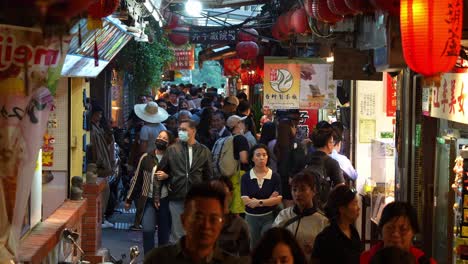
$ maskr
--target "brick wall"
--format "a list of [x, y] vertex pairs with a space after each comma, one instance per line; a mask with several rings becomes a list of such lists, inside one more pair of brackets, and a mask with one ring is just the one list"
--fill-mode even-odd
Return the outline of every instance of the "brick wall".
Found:
[[86, 200], [76, 201], [67, 200], [49, 217], [44, 221], [35, 226], [21, 241], [18, 253], [20, 263], [27, 263], [38, 264], [43, 262], [60, 242], [62, 239], [62, 231], [66, 228], [79, 231], [83, 215], [86, 210]]
[[101, 203], [101, 194], [106, 184], [106, 180], [99, 178], [98, 177], [97, 184], [85, 184], [83, 190], [83, 196], [87, 199], [88, 203], [88, 207], [86, 213], [84, 214], [82, 228], [82, 248], [86, 255], [95, 255], [96, 251], [101, 247], [102, 241], [102, 233], [101, 224], [102, 220]]

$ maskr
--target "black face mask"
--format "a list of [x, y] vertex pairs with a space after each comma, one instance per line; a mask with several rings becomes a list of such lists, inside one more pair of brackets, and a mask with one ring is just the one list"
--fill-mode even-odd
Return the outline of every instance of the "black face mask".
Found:
[[160, 150], [166, 150], [167, 146], [168, 146], [168, 142], [165, 141], [161, 139], [156, 139], [155, 144], [157, 149]]

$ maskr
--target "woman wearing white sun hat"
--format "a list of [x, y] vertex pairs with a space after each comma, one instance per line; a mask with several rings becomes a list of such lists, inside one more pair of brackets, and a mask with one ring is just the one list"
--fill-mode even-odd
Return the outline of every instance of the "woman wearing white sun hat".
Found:
[[158, 106], [156, 102], [150, 102], [143, 104], [136, 104], [134, 107], [135, 114], [146, 123], [142, 128], [140, 132], [140, 153], [147, 153], [153, 151], [156, 147], [154, 142], [161, 131], [167, 130], [165, 126], [161, 123], [165, 121], [169, 116], [166, 110]]

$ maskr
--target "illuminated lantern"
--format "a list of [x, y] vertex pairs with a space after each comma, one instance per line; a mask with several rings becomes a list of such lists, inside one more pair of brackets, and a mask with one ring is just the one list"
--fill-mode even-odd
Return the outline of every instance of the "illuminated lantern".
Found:
[[463, 4], [463, 0], [401, 0], [400, 21], [402, 44], [405, 61], [412, 70], [427, 76], [431, 76], [438, 73], [450, 71], [456, 63], [460, 50], [460, 45], [462, 30]]
[[343, 16], [334, 14], [330, 9], [328, 6], [327, 1], [319, 0], [314, 0], [308, 3], [310, 3], [311, 4], [312, 16], [318, 20], [324, 22], [328, 23], [333, 24], [343, 19]]
[[[370, 0], [345, 0], [346, 5], [352, 10], [358, 13], [370, 13], [374, 11], [374, 8], [369, 1]], [[391, 0], [386, 0], [389, 1]]]
[[399, 15], [400, 11], [400, 0], [370, 0], [371, 3], [375, 8], [383, 11], [387, 11], [390, 15], [397, 16]]
[[241, 29], [238, 34], [238, 39], [241, 41], [255, 41], [258, 37], [258, 33], [255, 29], [251, 28], [244, 28], [246, 29]]
[[344, 16], [349, 15], [353, 15], [355, 12], [346, 5], [345, 0], [327, 0], [327, 3], [329, 8], [331, 12], [337, 15], [341, 15]]
[[241, 41], [243, 42], [239, 42], [236, 46], [236, 50], [239, 58], [246, 60], [250, 60], [254, 59], [258, 56], [259, 52], [259, 49], [258, 44], [252, 41]]
[[294, 11], [291, 16], [291, 22], [290, 20], [291, 29], [294, 33], [303, 34], [311, 31], [309, 26], [307, 14], [304, 8], [301, 8]]
[[104, 18], [110, 15], [116, 10], [119, 5], [120, 0], [99, 0], [92, 4], [88, 7], [88, 27], [90, 30], [100, 28], [102, 28], [102, 18]]
[[168, 35], [168, 39], [175, 45], [177, 46], [186, 44], [189, 40], [189, 29], [186, 27], [177, 27], [171, 30], [173, 31]]

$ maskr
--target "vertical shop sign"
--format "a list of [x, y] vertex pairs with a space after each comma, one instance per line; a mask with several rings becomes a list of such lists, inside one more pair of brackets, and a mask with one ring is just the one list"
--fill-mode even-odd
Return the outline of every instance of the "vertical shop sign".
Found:
[[32, 182], [32, 178], [36, 165], [37, 157], [48, 121], [49, 114], [53, 106], [53, 96], [70, 41], [69, 37], [57, 37], [44, 40], [44, 35], [39, 29], [25, 28], [0, 24], [0, 157], [0, 264], [16, 258], [21, 229], [25, 215]]
[[431, 87], [422, 87], [422, 114], [426, 116], [429, 116], [430, 114], [430, 99], [431, 91], [432, 91]]
[[438, 118], [441, 118], [457, 122], [468, 124], [468, 99], [468, 85], [467, 81], [468, 75], [464, 73], [456, 74], [458, 73], [447, 73], [442, 75], [440, 83], [440, 86], [433, 86], [431, 94], [432, 98], [430, 105], [430, 116]]
[[394, 117], [396, 113], [397, 101], [397, 95], [396, 84], [397, 86], [396, 80], [389, 75], [390, 74], [385, 74], [386, 76], [386, 113], [388, 117]]
[[193, 70], [194, 68], [194, 48], [195, 47], [191, 46], [190, 47], [176, 48], [172, 47], [174, 53], [175, 59], [173, 63], [171, 64], [170, 69], [173, 70]]
[[312, 109], [302, 109], [304, 110], [300, 110], [300, 117], [299, 124], [297, 127], [297, 132], [296, 137], [298, 140], [302, 140], [308, 138], [312, 132], [318, 122], [318, 110]]

